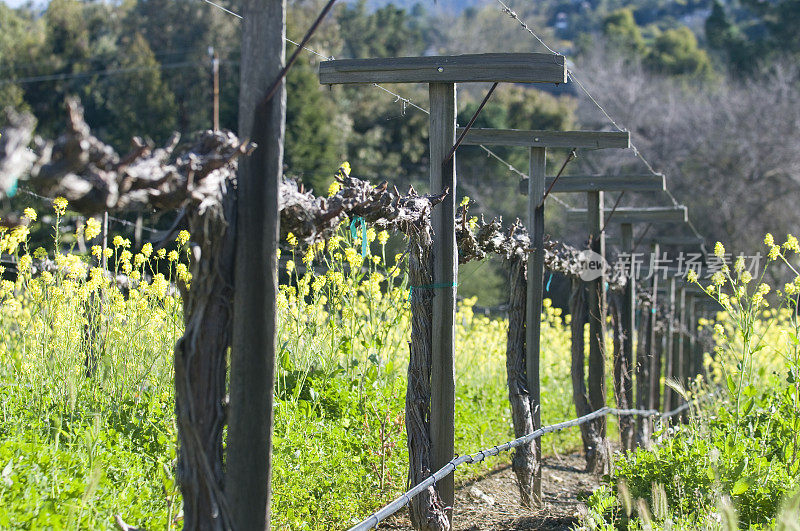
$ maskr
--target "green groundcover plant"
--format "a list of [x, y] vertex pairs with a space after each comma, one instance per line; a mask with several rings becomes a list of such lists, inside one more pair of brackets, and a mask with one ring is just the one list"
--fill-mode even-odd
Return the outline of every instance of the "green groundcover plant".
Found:
[[[677, 382], [669, 383], [688, 400], [699, 399], [687, 423], [666, 427], [655, 437], [660, 440], [650, 449], [640, 449], [618, 460], [607, 484], [588, 499], [589, 511], [584, 526], [595, 529], [711, 528], [798, 529], [800, 501], [800, 393], [800, 322], [797, 317], [800, 280], [796, 265], [800, 247], [796, 238], [790, 235], [782, 245], [777, 245], [770, 234], [765, 239], [768, 261], [755, 280], [741, 258], [714, 275], [704, 290], [723, 308], [713, 325], [716, 349], [706, 357], [705, 374], [686, 389]], [[794, 277], [770, 298], [771, 287], [765, 282], [768, 270], [780, 264]], [[714, 254], [723, 259], [725, 248], [718, 242]], [[690, 272], [689, 281], [698, 282], [698, 277]]]
[[[24, 225], [8, 230], [0, 228], [0, 253], [16, 262], [15, 271], [0, 271], [0, 486], [0, 528], [115, 529], [117, 519], [146, 530], [182, 527], [181, 499], [177, 484], [172, 358], [173, 346], [183, 332], [182, 306], [177, 283], [191, 288], [189, 234], [184, 232], [165, 250], [146, 244], [136, 251], [126, 238], [114, 237], [106, 251], [98, 245], [100, 225], [91, 218], [76, 230], [66, 230], [67, 202], [57, 199], [54, 214], [26, 209]], [[291, 234], [284, 244], [282, 266], [285, 279], [280, 288], [273, 475], [273, 526], [279, 529], [329, 529], [345, 526], [364, 517], [406, 489], [407, 452], [403, 411], [410, 330], [409, 289], [400, 257], [386, 257], [389, 235], [369, 228], [352, 232], [345, 225], [338, 237], [302, 250]], [[464, 299], [457, 312], [456, 409], [456, 451], [463, 454], [513, 438], [505, 374], [506, 320], [487, 317], [474, 311], [475, 299]], [[574, 416], [569, 378], [569, 319], [546, 301], [543, 317], [543, 422], [557, 422]], [[543, 447], [563, 452], [579, 447], [578, 431], [549, 435]], [[53, 230], [49, 248], [29, 249], [29, 231]], [[484, 471], [507, 456], [456, 471], [460, 478]], [[125, 286], [111, 280], [120, 276], [130, 280]], [[82, 238], [88, 252], [77, 252]], [[49, 215], [54, 220], [52, 228], [43, 223]]]

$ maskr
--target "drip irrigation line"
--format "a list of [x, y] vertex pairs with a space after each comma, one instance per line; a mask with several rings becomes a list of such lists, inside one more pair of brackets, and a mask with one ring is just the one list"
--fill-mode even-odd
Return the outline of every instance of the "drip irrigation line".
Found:
[[645, 417], [652, 417], [659, 416], [663, 419], [673, 416], [691, 407], [693, 402], [688, 402], [673, 410], [662, 414], [655, 410], [621, 409], [605, 407], [579, 418], [548, 426], [536, 430], [526, 435], [505, 443], [481, 450], [473, 454], [458, 456], [445, 465], [423, 481], [395, 499], [390, 503], [355, 526], [351, 527], [349, 531], [365, 531], [376, 527], [379, 523], [410, 503], [412, 498], [452, 473], [459, 465], [477, 463], [481, 462], [487, 458], [526, 444], [547, 434], [583, 424], [610, 414], [621, 416], [639, 415]]

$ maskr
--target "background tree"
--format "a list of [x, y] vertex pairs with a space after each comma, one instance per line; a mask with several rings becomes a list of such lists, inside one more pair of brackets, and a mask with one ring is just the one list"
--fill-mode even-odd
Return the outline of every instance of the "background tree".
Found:
[[634, 56], [641, 56], [645, 51], [646, 45], [640, 28], [637, 24], [634, 18], [633, 11], [628, 7], [614, 11], [603, 20], [603, 33], [610, 46], [617, 48], [624, 53]]
[[683, 76], [708, 77], [712, 72], [711, 62], [706, 52], [698, 47], [697, 37], [687, 27], [667, 30], [657, 37], [652, 47], [648, 52], [644, 60], [644, 65], [658, 73], [676, 76]]

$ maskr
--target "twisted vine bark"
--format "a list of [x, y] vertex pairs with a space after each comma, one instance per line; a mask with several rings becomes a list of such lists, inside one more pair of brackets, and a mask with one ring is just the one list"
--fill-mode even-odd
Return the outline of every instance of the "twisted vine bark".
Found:
[[[533, 419], [527, 386], [526, 361], [526, 310], [527, 288], [527, 261], [525, 257], [513, 256], [509, 262], [509, 316], [506, 363], [508, 387], [515, 437], [521, 437], [533, 431]], [[516, 449], [512, 461], [512, 467], [517, 479], [522, 504], [528, 507], [532, 506], [533, 500], [532, 493], [537, 470], [541, 465], [537, 455], [537, 446], [533, 441]]]
[[[432, 239], [429, 221], [424, 218], [409, 235], [409, 283], [413, 286], [411, 299], [412, 329], [406, 400], [406, 426], [409, 455], [408, 487], [418, 484], [431, 475], [431, 448], [430, 425], [432, 342], [432, 330], [433, 296], [432, 289], [424, 286], [431, 286], [433, 281], [433, 262], [431, 252]], [[425, 531], [449, 530], [450, 526], [443, 503], [434, 487], [430, 486], [410, 501], [409, 514], [413, 527]]]
[[[624, 317], [622, 310], [623, 304], [621, 294], [610, 292], [609, 297], [609, 312], [612, 319], [613, 341], [614, 348], [613, 369], [614, 390], [617, 407], [623, 409], [629, 409], [633, 407], [633, 388], [631, 364], [627, 354], [630, 350], [630, 343], [633, 339], [626, 336], [622, 322]], [[632, 415], [621, 415], [618, 421], [622, 449], [628, 451], [632, 450], [635, 442], [635, 425]]]
[[213, 530], [232, 529], [232, 523], [223, 492], [224, 482], [222, 433], [226, 422], [226, 383], [228, 352], [231, 340], [231, 330], [233, 285], [235, 205], [230, 197], [221, 190], [224, 201], [203, 213], [192, 211], [188, 218], [191, 234], [199, 235], [200, 259], [193, 262], [191, 289], [183, 289], [185, 333], [175, 346], [175, 394], [179, 442], [178, 474], [184, 502], [184, 529]]
[[[651, 396], [650, 390], [651, 380], [650, 370], [652, 365], [650, 332], [654, 318], [654, 308], [651, 300], [646, 300], [641, 306], [641, 320], [639, 330], [639, 338], [636, 360], [636, 409], [649, 409]], [[641, 447], [647, 447], [650, 441], [651, 425], [649, 419], [637, 415], [636, 424], [636, 444]]]
[[[587, 304], [585, 283], [579, 278], [572, 278], [572, 291], [570, 299], [571, 326], [571, 375], [574, 401], [577, 415], [579, 417], [589, 414], [592, 410], [589, 400], [586, 384], [584, 327], [587, 322]], [[607, 448], [599, 425], [595, 422], [587, 422], [580, 426], [583, 445], [587, 463], [586, 470], [594, 472], [606, 467], [607, 463], [604, 459]]]

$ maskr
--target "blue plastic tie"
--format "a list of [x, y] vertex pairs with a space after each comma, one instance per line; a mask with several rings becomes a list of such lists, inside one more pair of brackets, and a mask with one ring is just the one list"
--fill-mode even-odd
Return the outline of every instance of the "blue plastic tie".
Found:
[[553, 279], [553, 273], [551, 272], [548, 279], [545, 290], [548, 292], [549, 292], [552, 279]]
[[357, 236], [358, 230], [357, 226], [360, 221], [362, 228], [362, 258], [367, 256], [368, 243], [367, 238], [367, 226], [364, 218], [360, 216], [353, 217], [350, 227], [351, 231], [351, 236], [354, 240]]
[[19, 181], [15, 180], [14, 181], [6, 192], [7, 197], [14, 197], [16, 194], [18, 187], [18, 182]]

